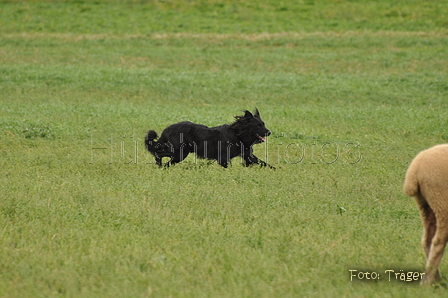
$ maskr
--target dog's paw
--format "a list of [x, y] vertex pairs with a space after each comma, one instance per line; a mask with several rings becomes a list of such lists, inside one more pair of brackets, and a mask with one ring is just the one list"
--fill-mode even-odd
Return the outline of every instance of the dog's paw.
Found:
[[276, 168], [270, 165], [265, 162], [260, 160], [259, 164], [260, 164], [261, 167], [269, 167], [271, 169], [276, 170]]

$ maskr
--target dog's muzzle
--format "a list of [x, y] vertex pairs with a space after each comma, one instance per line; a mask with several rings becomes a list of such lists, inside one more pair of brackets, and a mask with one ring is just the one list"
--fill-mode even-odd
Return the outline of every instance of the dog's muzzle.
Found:
[[272, 132], [268, 131], [266, 132], [264, 137], [257, 134], [256, 136], [258, 137], [261, 142], [266, 142], [266, 137], [268, 137], [271, 133]]

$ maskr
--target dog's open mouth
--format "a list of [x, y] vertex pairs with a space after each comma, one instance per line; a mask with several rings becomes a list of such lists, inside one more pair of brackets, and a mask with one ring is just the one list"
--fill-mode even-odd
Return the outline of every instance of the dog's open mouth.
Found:
[[257, 134], [256, 135], [260, 140], [261, 142], [265, 142], [266, 140], [266, 138], [261, 136]]

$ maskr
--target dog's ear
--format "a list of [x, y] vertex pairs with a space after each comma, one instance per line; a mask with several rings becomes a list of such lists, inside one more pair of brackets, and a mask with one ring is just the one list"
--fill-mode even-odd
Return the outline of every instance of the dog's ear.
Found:
[[250, 111], [246, 110], [245, 109], [245, 113], [244, 118], [253, 118], [254, 117], [252, 113]]
[[256, 117], [260, 117], [259, 111], [256, 107], [254, 115]]

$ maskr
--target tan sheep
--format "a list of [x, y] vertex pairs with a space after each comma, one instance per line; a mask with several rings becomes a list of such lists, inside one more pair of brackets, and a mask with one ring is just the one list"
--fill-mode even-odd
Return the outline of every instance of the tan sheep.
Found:
[[414, 197], [418, 206], [421, 215], [423, 226], [422, 246], [426, 256], [426, 266], [425, 273], [422, 284], [431, 284], [440, 280], [441, 276], [438, 268], [441, 261], [448, 238], [448, 144], [434, 146], [419, 153], [411, 163], [407, 171], [404, 184], [404, 192], [409, 196]]

